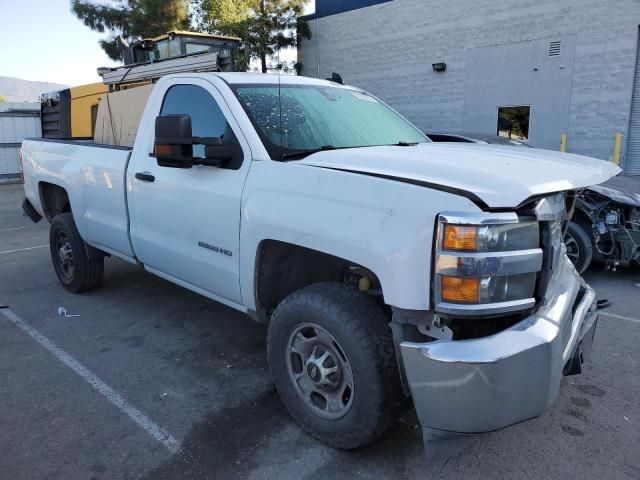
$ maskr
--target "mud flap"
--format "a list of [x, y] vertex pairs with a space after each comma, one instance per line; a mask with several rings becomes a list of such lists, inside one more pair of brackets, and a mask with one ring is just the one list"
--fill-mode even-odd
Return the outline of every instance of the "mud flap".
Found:
[[22, 208], [25, 213], [34, 223], [38, 223], [42, 218], [42, 217], [35, 209], [27, 198], [24, 198], [24, 199], [22, 203]]

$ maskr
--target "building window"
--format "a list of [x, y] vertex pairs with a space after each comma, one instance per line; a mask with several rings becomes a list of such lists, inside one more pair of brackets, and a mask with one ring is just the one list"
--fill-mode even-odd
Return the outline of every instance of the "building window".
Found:
[[499, 106], [497, 116], [497, 135], [516, 140], [529, 140], [530, 106]]

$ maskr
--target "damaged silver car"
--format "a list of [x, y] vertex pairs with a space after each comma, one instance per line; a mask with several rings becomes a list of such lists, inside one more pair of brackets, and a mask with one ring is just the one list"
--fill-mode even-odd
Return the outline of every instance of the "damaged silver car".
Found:
[[568, 256], [581, 274], [595, 260], [606, 262], [606, 268], [615, 270], [620, 262], [630, 262], [637, 265], [640, 259], [640, 180], [631, 177], [617, 176], [603, 183], [584, 190], [577, 198], [572, 219], [568, 226], [565, 238]]

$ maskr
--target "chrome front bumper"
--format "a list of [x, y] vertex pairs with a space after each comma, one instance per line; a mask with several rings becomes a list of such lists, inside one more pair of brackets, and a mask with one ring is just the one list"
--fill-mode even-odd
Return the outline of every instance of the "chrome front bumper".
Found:
[[558, 262], [548, 287], [544, 304], [535, 313], [507, 330], [485, 338], [457, 341], [436, 341], [429, 343], [402, 342], [400, 346], [405, 373], [420, 422], [425, 430], [468, 434], [495, 430], [541, 415], [556, 399], [565, 366], [579, 348], [582, 356], [588, 356], [597, 320], [596, 294], [577, 273], [564, 254]]

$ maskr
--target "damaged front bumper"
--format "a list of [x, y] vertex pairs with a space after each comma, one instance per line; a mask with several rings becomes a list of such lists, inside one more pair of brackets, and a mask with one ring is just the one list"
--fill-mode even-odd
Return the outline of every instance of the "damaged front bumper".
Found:
[[580, 369], [582, 362], [589, 354], [598, 316], [595, 293], [579, 276], [564, 254], [558, 262], [548, 287], [544, 305], [533, 314], [510, 328], [488, 337], [470, 340], [450, 341], [440, 340], [427, 343], [402, 342], [400, 346], [405, 374], [419, 419], [425, 432], [437, 436], [455, 433], [466, 434], [493, 431], [540, 415], [552, 405], [557, 396], [562, 376]]

